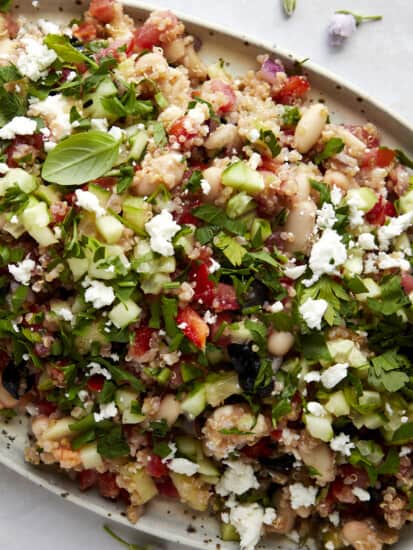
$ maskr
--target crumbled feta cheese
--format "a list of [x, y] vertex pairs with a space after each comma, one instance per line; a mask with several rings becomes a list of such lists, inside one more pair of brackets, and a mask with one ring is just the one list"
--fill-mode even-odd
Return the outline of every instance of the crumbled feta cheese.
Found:
[[327, 301], [323, 299], [313, 300], [315, 299], [309, 298], [299, 307], [300, 314], [310, 329], [316, 329], [321, 330], [321, 324], [323, 316], [327, 309], [328, 305]]
[[209, 183], [206, 179], [202, 178], [200, 181], [200, 183], [203, 194], [207, 195], [209, 194], [211, 190], [211, 186]]
[[73, 320], [74, 316], [71, 310], [65, 307], [58, 309], [56, 312], [58, 316], [59, 317], [65, 321], [69, 322]]
[[341, 189], [338, 187], [334, 185], [331, 190], [330, 194], [331, 200], [334, 206], [338, 206], [340, 203], [343, 197], [343, 193]]
[[338, 513], [337, 511], [330, 514], [329, 514], [328, 518], [331, 523], [337, 528], [340, 522], [340, 518], [339, 511]]
[[38, 8], [39, 6], [39, 0], [32, 0], [32, 2], [31, 2], [33, 7]]
[[352, 490], [353, 493], [360, 501], [365, 502], [369, 501], [371, 497], [370, 498], [370, 493], [364, 489], [363, 489], [359, 487], [354, 487]]
[[400, 457], [409, 456], [407, 455], [411, 454], [412, 450], [410, 447], [406, 446], [402, 446], [400, 450], [399, 455]]
[[72, 104], [66, 97], [61, 94], [54, 95], [50, 95], [40, 102], [37, 98], [30, 99], [30, 104], [29, 115], [41, 117], [44, 119], [51, 130], [55, 139], [59, 140], [69, 135], [72, 131], [72, 125], [70, 121], [70, 111]]
[[187, 476], [192, 476], [197, 473], [199, 469], [199, 465], [189, 460], [182, 458], [173, 458], [168, 464], [168, 468], [178, 474], [183, 474]]
[[276, 313], [281, 312], [284, 308], [284, 306], [282, 302], [281, 301], [277, 301], [272, 304], [270, 304], [265, 308], [266, 310], [267, 311], [271, 313]]
[[359, 208], [363, 206], [362, 198], [356, 194], [348, 199], [347, 204], [349, 207], [349, 221], [352, 228], [358, 227], [364, 223], [364, 212]]
[[248, 132], [247, 136], [248, 140], [252, 143], [256, 142], [260, 137], [260, 133], [258, 129], [254, 128], [253, 128]]
[[179, 360], [181, 355], [181, 351], [173, 351], [175, 352], [165, 353], [161, 353], [161, 358], [166, 364], [170, 366], [176, 364]]
[[304, 265], [300, 265], [298, 266], [286, 267], [284, 271], [285, 276], [291, 279], [295, 280], [297, 279], [304, 274], [308, 266]]
[[409, 212], [398, 217], [394, 217], [390, 218], [388, 224], [381, 226], [378, 230], [377, 234], [380, 245], [380, 250], [387, 250], [390, 245], [391, 240], [396, 237], [400, 235], [405, 231], [412, 225], [413, 221], [413, 212]]
[[406, 424], [409, 420], [408, 416], [402, 416], [400, 419], [400, 420], [402, 424]]
[[99, 217], [104, 215], [106, 213], [105, 209], [100, 206], [99, 201], [96, 195], [95, 195], [89, 191], [84, 191], [80, 189], [75, 190], [76, 200], [76, 205], [88, 211], [93, 212]]
[[347, 376], [347, 370], [350, 364], [346, 363], [338, 363], [326, 369], [321, 375], [321, 381], [325, 388], [330, 389], [334, 387]]
[[112, 287], [107, 286], [103, 283], [99, 281], [90, 281], [89, 285], [85, 292], [85, 301], [93, 304], [94, 309], [99, 309], [103, 307], [111, 305], [115, 300], [115, 295]]
[[92, 118], [90, 122], [91, 122], [91, 128], [97, 130], [101, 131], [106, 132], [108, 128], [108, 122], [106, 118]]
[[289, 446], [300, 439], [299, 435], [288, 428], [284, 428], [282, 431], [281, 438], [284, 444]]
[[164, 256], [172, 256], [174, 251], [171, 241], [172, 239], [181, 228], [174, 220], [171, 214], [167, 210], [163, 209], [161, 213], [153, 217], [150, 221], [145, 224], [145, 228], [150, 237], [150, 245], [152, 250]]
[[261, 157], [258, 153], [254, 152], [253, 152], [249, 158], [248, 163], [249, 167], [254, 170], [258, 169], [257, 168], [261, 163]]
[[[189, 110], [186, 116], [186, 122], [193, 123], [199, 126], [203, 124], [208, 117], [209, 113], [207, 105], [201, 103], [197, 103], [194, 108], [190, 109]], [[188, 130], [193, 128], [192, 125]]]
[[240, 537], [240, 546], [241, 550], [254, 550], [262, 534], [263, 525], [271, 525], [276, 518], [276, 511], [272, 508], [262, 508], [258, 503], [244, 504], [239, 504], [234, 501], [226, 503], [230, 508], [229, 521], [236, 529]]
[[321, 376], [320, 372], [316, 371], [311, 371], [304, 375], [304, 381], [307, 383], [315, 382], [319, 382], [321, 380]]
[[317, 487], [307, 487], [300, 483], [295, 483], [291, 485], [290, 484], [289, 488], [291, 499], [291, 506], [294, 511], [302, 507], [307, 507], [311, 506], [315, 504], [317, 495], [318, 489]]
[[60, 27], [54, 23], [46, 20], [44, 19], [39, 19], [37, 22], [38, 26], [42, 32], [42, 33], [46, 35], [49, 34], [60, 34]]
[[174, 442], [170, 442], [169, 441], [168, 446], [170, 450], [169, 454], [166, 456], [161, 460], [164, 464], [168, 462], [174, 458], [176, 454], [177, 450], [177, 447], [175, 443]]
[[303, 283], [306, 286], [311, 286], [314, 282], [318, 281], [321, 276], [325, 274], [331, 275], [337, 273], [337, 267], [343, 265], [347, 258], [346, 248], [342, 242], [342, 237], [335, 231], [331, 229], [326, 229], [319, 240], [314, 245], [311, 251], [309, 262], [309, 265], [313, 273], [313, 277], [308, 280], [304, 280]]
[[16, 264], [9, 264], [8, 269], [9, 273], [13, 276], [16, 281], [26, 286], [30, 283], [31, 276], [36, 264], [33, 260], [27, 258], [22, 261]]
[[186, 330], [184, 329], [188, 328], [188, 324], [186, 322], [182, 322], [178, 324], [177, 327], [178, 328], [181, 330]]
[[325, 550], [335, 550], [335, 544], [331, 541], [327, 541], [325, 544]]
[[9, 140], [13, 139], [18, 135], [32, 135], [36, 132], [37, 124], [35, 120], [22, 116], [16, 116], [9, 122], [0, 129], [0, 138], [4, 140]]
[[74, 80], [77, 76], [77, 73], [74, 71], [69, 71], [69, 72], [66, 77], [66, 82], [70, 82]]
[[364, 273], [371, 274], [377, 273], [378, 272], [377, 263], [377, 254], [373, 253], [369, 253], [371, 254], [367, 254], [364, 260]]
[[30, 357], [30, 355], [26, 353], [22, 355], [22, 359], [25, 361], [29, 361]]
[[108, 133], [116, 140], [119, 141], [121, 141], [123, 137], [123, 133], [124, 133], [122, 129], [116, 126], [112, 126], [109, 131]]
[[23, 76], [27, 76], [31, 81], [36, 81], [47, 74], [46, 69], [57, 59], [57, 55], [55, 51], [48, 48], [39, 41], [29, 37], [25, 37], [21, 39], [24, 50], [19, 55], [16, 62], [16, 65], [19, 71]]
[[226, 496], [232, 493], [240, 495], [251, 489], [257, 489], [259, 486], [258, 480], [255, 476], [253, 467], [249, 464], [246, 464], [239, 460], [223, 462], [228, 466], [225, 471], [216, 487], [216, 493], [221, 496]]
[[15, 225], [19, 224], [19, 218], [15, 215], [14, 215], [9, 219], [11, 220], [9, 220], [11, 224]]
[[94, 418], [95, 422], [100, 422], [106, 419], [112, 418], [116, 416], [118, 414], [118, 410], [115, 403], [113, 401], [106, 404], [100, 404], [100, 412], [98, 413], [94, 412]]
[[364, 250], [368, 250], [368, 251], [377, 249], [377, 245], [375, 243], [375, 239], [374, 234], [370, 233], [363, 233], [359, 236], [358, 241], [358, 245]]
[[101, 375], [107, 379], [109, 381], [112, 377], [111, 373], [105, 368], [100, 365], [99, 363], [95, 362], [90, 362], [87, 366], [88, 370], [89, 368], [88, 375], [90, 376], [97, 375], [95, 374]]
[[216, 261], [212, 258], [210, 258], [210, 264], [208, 267], [208, 271], [211, 275], [212, 274], [221, 268], [221, 265]]
[[9, 168], [7, 164], [2, 162], [0, 162], [0, 174], [2, 175], [6, 174], [9, 170]]
[[340, 434], [334, 437], [330, 442], [330, 446], [333, 451], [339, 452], [346, 456], [351, 456], [351, 450], [356, 446], [350, 441], [350, 436], [344, 433], [340, 433]]
[[318, 228], [325, 229], [332, 229], [335, 224], [337, 220], [334, 208], [332, 204], [326, 202], [322, 205], [321, 209], [317, 210], [317, 215], [316, 224]]
[[204, 322], [211, 325], [215, 323], [217, 320], [217, 316], [216, 314], [212, 314], [210, 310], [207, 310], [204, 315], [203, 318]]
[[57, 145], [57, 143], [52, 141], [45, 141], [44, 144], [44, 148], [46, 152], [48, 152], [54, 149]]
[[390, 254], [383, 252], [379, 252], [377, 258], [377, 264], [379, 268], [383, 270], [388, 269], [398, 268], [402, 271], [410, 271], [410, 262], [405, 259], [404, 253], [399, 251], [395, 251]]
[[312, 401], [307, 403], [307, 408], [308, 412], [314, 416], [318, 417], [322, 417], [326, 416], [326, 411], [324, 407], [319, 403], [315, 401]]
[[81, 390], [78, 392], [78, 396], [80, 400], [82, 403], [86, 402], [89, 396], [88, 392], [85, 390]]

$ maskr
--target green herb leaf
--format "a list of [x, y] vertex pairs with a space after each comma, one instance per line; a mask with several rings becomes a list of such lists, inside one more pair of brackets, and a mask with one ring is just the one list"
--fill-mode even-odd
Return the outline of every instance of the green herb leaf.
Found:
[[153, 435], [157, 437], [162, 438], [166, 436], [170, 429], [168, 424], [166, 420], [162, 419], [158, 421], [151, 421], [149, 425]]
[[68, 37], [61, 35], [48, 34], [44, 39], [44, 42], [47, 47], [55, 51], [61, 60], [68, 63], [86, 63], [95, 69], [99, 69], [97, 63], [72, 46]]
[[162, 123], [158, 121], [154, 121], [152, 122], [151, 122], [148, 129], [149, 129], [154, 139], [155, 143], [158, 147], [162, 147], [166, 145], [168, 141], [167, 138], [166, 134], [165, 129]]
[[399, 162], [403, 165], [413, 169], [413, 160], [406, 155], [407, 154], [402, 151], [403, 150], [395, 149], [396, 157]]
[[274, 159], [281, 151], [281, 147], [276, 138], [274, 134], [271, 130], [260, 130], [260, 136], [259, 140], [266, 145], [271, 153], [271, 155]]
[[309, 361], [331, 361], [331, 357], [326, 344], [324, 334], [316, 332], [300, 336], [300, 342], [301, 350], [303, 357]]
[[212, 225], [220, 228], [237, 235], [242, 235], [247, 231], [244, 223], [238, 220], [233, 220], [228, 217], [223, 210], [211, 204], [205, 204], [191, 211], [194, 216]]
[[394, 432], [392, 439], [392, 444], [402, 444], [407, 443], [413, 440], [413, 422], [409, 422], [404, 424]]
[[128, 456], [130, 451], [128, 443], [123, 435], [121, 426], [114, 425], [113, 428], [98, 435], [97, 450], [102, 457], [110, 459]]
[[283, 114], [282, 117], [284, 125], [288, 127], [295, 126], [299, 121], [301, 117], [301, 115], [300, 111], [298, 107], [292, 107], [286, 106]]
[[112, 168], [118, 157], [119, 147], [119, 142], [109, 134], [99, 131], [93, 130], [91, 131], [77, 134], [69, 137], [57, 145], [57, 147], [50, 151], [47, 156], [42, 171], [42, 177], [46, 180], [64, 186], [76, 185], [78, 186], [86, 182], [99, 178]]
[[237, 266], [241, 265], [244, 257], [247, 252], [248, 251], [233, 238], [222, 232], [215, 237], [213, 241], [215, 246], [223, 252], [232, 265]]
[[156, 441], [155, 439], [153, 446], [153, 453], [162, 458], [163, 458], [167, 457], [171, 452], [172, 450], [169, 445], [166, 441]]
[[331, 198], [330, 189], [328, 185], [322, 182], [319, 182], [315, 180], [310, 178], [310, 183], [311, 187], [317, 191], [318, 191], [319, 195], [319, 201], [318, 206], [320, 207], [326, 202], [331, 203]]
[[384, 283], [380, 285], [381, 293], [379, 297], [374, 299], [367, 299], [367, 305], [372, 311], [386, 316], [391, 315], [399, 311], [404, 306], [410, 304], [409, 299], [406, 295], [401, 284], [401, 276], [391, 276], [387, 278]]
[[192, 192], [196, 192], [200, 190], [201, 190], [202, 171], [198, 170], [194, 170], [188, 180], [185, 188]]
[[392, 475], [398, 473], [400, 465], [400, 459], [398, 449], [393, 447], [389, 451], [384, 462], [379, 466], [378, 471], [378, 475]]
[[238, 429], [239, 428], [231, 428], [227, 429], [223, 429], [219, 430], [220, 433], [224, 435], [240, 435], [238, 436], [252, 435], [254, 432], [243, 431]]
[[314, 163], [319, 164], [324, 161], [341, 152], [344, 148], [344, 143], [342, 139], [338, 138], [330, 138], [326, 143], [322, 151], [314, 157]]
[[216, 234], [218, 233], [220, 228], [216, 226], [203, 226], [205, 227], [200, 227], [195, 230], [195, 237], [198, 242], [202, 245], [204, 245], [211, 241]]
[[19, 94], [6, 91], [4, 87], [0, 86], [0, 125], [3, 126], [4, 125], [16, 116], [23, 116], [26, 112], [26, 99], [24, 95]]
[[0, 12], [7, 12], [11, 6], [12, 0], [0, 0]]

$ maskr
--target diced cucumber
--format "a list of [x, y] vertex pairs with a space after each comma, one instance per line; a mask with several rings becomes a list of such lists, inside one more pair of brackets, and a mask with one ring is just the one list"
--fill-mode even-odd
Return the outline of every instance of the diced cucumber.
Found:
[[40, 246], [47, 247], [52, 245], [58, 242], [58, 240], [55, 235], [51, 229], [47, 227], [42, 227], [32, 226], [27, 230], [31, 237], [36, 240]]
[[56, 186], [52, 184], [50, 185], [40, 184], [34, 192], [34, 195], [41, 200], [45, 201], [49, 205], [50, 205], [59, 201], [62, 199], [62, 194], [58, 190]]
[[260, 218], [255, 218], [252, 223], [250, 231], [251, 235], [251, 241], [253, 241], [260, 233], [262, 242], [264, 242], [271, 236], [272, 232], [271, 224], [267, 220]]
[[378, 201], [378, 197], [372, 189], [368, 187], [361, 187], [356, 189], [350, 189], [347, 193], [345, 200], [347, 202], [350, 200], [358, 209], [367, 212], [371, 210]]
[[138, 161], [140, 161], [144, 155], [149, 138], [147, 132], [144, 130], [142, 130], [130, 137], [130, 151], [128, 156], [128, 160], [132, 159]]
[[135, 302], [129, 299], [124, 302], [122, 302], [113, 307], [111, 311], [109, 312], [108, 317], [117, 328], [123, 328], [136, 321], [138, 318], [142, 310]]
[[39, 202], [35, 199], [31, 198], [27, 206], [20, 215], [21, 222], [27, 230], [34, 226], [35, 227], [46, 227], [50, 222], [50, 217], [47, 205], [45, 202]]
[[9, 215], [10, 220], [5, 222], [2, 228], [3, 231], [5, 231], [11, 235], [17, 240], [20, 236], [24, 234], [26, 230], [22, 223], [20, 221], [17, 223], [11, 223], [10, 219], [13, 217]]
[[203, 412], [207, 405], [206, 396], [206, 384], [200, 384], [195, 386], [195, 387], [181, 403], [181, 408], [184, 413], [191, 419], [193, 419]]
[[102, 97], [109, 97], [117, 94], [117, 89], [113, 82], [109, 78], [105, 78], [99, 85], [94, 93], [90, 94], [84, 98], [83, 109], [85, 116], [91, 118], [106, 118], [109, 120], [113, 120], [117, 118], [114, 114], [104, 108], [101, 101]]
[[229, 372], [224, 372], [211, 374], [207, 377], [206, 384], [206, 400], [208, 404], [214, 407], [218, 406], [226, 399], [232, 395], [239, 394], [242, 392], [239, 382], [238, 375], [234, 370]]
[[134, 250], [134, 257], [136, 258], [135, 267], [137, 272], [144, 274], [167, 273], [173, 273], [176, 269], [176, 261], [174, 256], [156, 258], [155, 255], [150, 247], [149, 241], [141, 239], [136, 246]]
[[31, 193], [36, 189], [37, 185], [37, 181], [35, 177], [24, 170], [20, 168], [11, 168], [4, 177], [0, 178], [0, 196], [4, 195], [7, 189], [16, 185], [18, 186], [20, 190], [27, 194]]
[[145, 469], [141, 468], [136, 470], [136, 472], [131, 475], [131, 485], [136, 489], [134, 492], [134, 505], [142, 505], [149, 501], [157, 495], [158, 491], [154, 482], [152, 478], [146, 473]]
[[237, 161], [225, 169], [222, 174], [222, 184], [248, 193], [256, 194], [263, 190], [265, 186], [263, 177], [258, 171], [254, 170], [244, 161]]
[[413, 210], [413, 190], [409, 190], [409, 191], [399, 198], [398, 205], [399, 203], [399, 208], [401, 213], [407, 213]]
[[156, 273], [153, 275], [147, 275], [144, 277], [142, 277], [141, 286], [142, 291], [146, 294], [160, 294], [164, 287], [164, 285], [171, 282], [170, 276], [164, 273]]
[[331, 394], [329, 399], [325, 405], [325, 409], [330, 413], [337, 417], [350, 415], [350, 407], [346, 399], [343, 391], [338, 391], [332, 394]]
[[68, 258], [67, 261], [69, 267], [73, 275], [75, 281], [79, 280], [88, 270], [89, 262], [87, 258]]
[[380, 393], [373, 391], [364, 390], [358, 400], [359, 404], [363, 409], [362, 413], [367, 411], [371, 412], [376, 409], [380, 408], [382, 405], [382, 401]]
[[362, 281], [364, 285], [368, 290], [368, 292], [361, 293], [357, 294], [357, 298], [358, 300], [363, 302], [367, 300], [369, 298], [376, 298], [380, 296], [381, 294], [381, 290], [379, 285], [371, 278], [363, 278]]
[[170, 472], [170, 476], [174, 485], [178, 492], [182, 502], [187, 504], [192, 508], [198, 511], [205, 511], [207, 508], [210, 495], [209, 491], [204, 487], [204, 483], [197, 476], [187, 476], [182, 474], [178, 474], [174, 472]]
[[365, 355], [358, 347], [356, 343], [349, 339], [338, 339], [336, 340], [328, 341], [327, 345], [329, 352], [333, 359], [337, 362], [348, 362], [351, 367], [361, 367], [367, 363], [367, 359]]
[[89, 184], [88, 187], [88, 191], [95, 195], [98, 200], [100, 205], [102, 208], [106, 208], [107, 204], [108, 201], [111, 195], [110, 191], [98, 185], [94, 184]]
[[225, 349], [217, 347], [209, 348], [211, 347], [207, 346], [206, 353], [208, 360], [209, 363], [213, 365], [218, 365], [216, 364], [224, 363], [227, 359]]
[[50, 427], [46, 429], [43, 435], [45, 439], [55, 440], [59, 440], [66, 437], [72, 437], [73, 433], [69, 427], [73, 422], [73, 417], [65, 417], [58, 420]]
[[232, 219], [234, 219], [253, 210], [256, 206], [255, 202], [251, 196], [244, 192], [239, 193], [230, 198], [226, 206], [226, 212], [228, 216]]
[[385, 420], [381, 414], [375, 413], [371, 413], [366, 415], [358, 415], [352, 418], [354, 425], [359, 429], [364, 426], [365, 427], [372, 430], [377, 429], [381, 427], [385, 424]]
[[143, 198], [137, 197], [127, 197], [123, 203], [122, 208], [122, 216], [130, 227], [139, 235], [146, 235], [145, 229], [145, 225], [152, 217], [152, 206], [146, 202]]
[[118, 389], [115, 394], [115, 402], [118, 408], [122, 413], [122, 423], [127, 424], [136, 424], [141, 422], [145, 419], [145, 415], [136, 413], [131, 410], [131, 405], [138, 400], [138, 394], [130, 389]]
[[194, 232], [186, 233], [179, 236], [174, 242], [174, 246], [176, 250], [182, 249], [184, 254], [187, 256], [193, 252], [195, 244], [195, 239]]
[[377, 465], [381, 462], [384, 456], [384, 452], [379, 444], [371, 440], [359, 440], [356, 445], [360, 452], [362, 456], [369, 460], [372, 464]]
[[232, 323], [226, 327], [226, 331], [230, 334], [232, 342], [240, 344], [248, 342], [252, 340], [252, 336], [251, 332], [245, 325], [243, 321]]
[[215, 477], [220, 475], [219, 471], [213, 462], [209, 459], [202, 455], [203, 456], [198, 456], [196, 461], [199, 467], [198, 472], [199, 474], [210, 477]]
[[137, 424], [142, 422], [146, 419], [145, 415], [141, 414], [134, 413], [133, 411], [129, 410], [125, 410], [122, 414], [122, 423], [125, 424]]
[[201, 443], [194, 438], [186, 435], [177, 436], [175, 440], [177, 447], [178, 452], [182, 455], [192, 460], [192, 461], [196, 461], [200, 448], [202, 453]]
[[325, 416], [320, 417], [309, 414], [304, 414], [304, 421], [309, 434], [316, 438], [326, 442], [330, 441], [334, 436], [334, 434], [332, 426], [331, 417]]
[[82, 447], [79, 451], [82, 462], [85, 469], [98, 469], [103, 467], [103, 462], [101, 457], [97, 450], [97, 445], [94, 441]]
[[41, 392], [51, 390], [55, 387], [55, 383], [50, 376], [46, 371], [43, 371], [39, 378], [37, 385], [37, 387]]
[[109, 215], [103, 215], [105, 216], [98, 217], [96, 221], [96, 226], [99, 232], [103, 237], [107, 243], [112, 244], [117, 243], [120, 239], [122, 235], [124, 230], [124, 226], [116, 217]]
[[77, 351], [81, 354], [86, 354], [90, 351], [92, 344], [97, 343], [97, 344], [106, 345], [108, 341], [108, 337], [101, 331], [100, 325], [96, 322], [93, 322], [83, 327], [81, 333], [76, 335], [75, 339], [76, 347]]
[[240, 540], [240, 536], [235, 528], [232, 524], [228, 523], [221, 522], [220, 527], [220, 535], [222, 540], [230, 542], [230, 541], [237, 542]]
[[344, 265], [345, 275], [351, 277], [362, 274], [363, 270], [363, 251], [358, 249], [351, 249], [349, 252], [348, 257]]

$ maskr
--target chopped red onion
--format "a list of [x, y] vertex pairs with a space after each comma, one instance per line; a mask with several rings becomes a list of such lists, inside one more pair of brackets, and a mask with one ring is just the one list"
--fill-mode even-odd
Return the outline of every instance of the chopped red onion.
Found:
[[269, 58], [262, 64], [259, 73], [262, 79], [271, 84], [275, 83], [276, 78], [276, 74], [280, 72], [285, 72], [283, 65], [279, 61], [275, 61]]

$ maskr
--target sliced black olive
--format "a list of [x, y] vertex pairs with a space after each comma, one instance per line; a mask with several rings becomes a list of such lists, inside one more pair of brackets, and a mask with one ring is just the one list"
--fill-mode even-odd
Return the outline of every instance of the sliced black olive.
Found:
[[269, 290], [264, 284], [257, 280], [254, 280], [248, 288], [244, 300], [244, 307], [251, 307], [264, 304], [264, 302], [269, 301]]
[[259, 355], [252, 350], [252, 344], [228, 344], [227, 350], [233, 366], [239, 377], [239, 382], [243, 390], [248, 393], [253, 393], [260, 396], [264, 396], [269, 394], [271, 390], [271, 385], [259, 388], [255, 388], [255, 382], [260, 369], [261, 363]]
[[264, 457], [259, 459], [260, 463], [264, 466], [270, 470], [276, 471], [282, 473], [289, 473], [293, 467], [293, 465], [296, 459], [293, 454], [284, 454], [274, 458]]
[[12, 363], [9, 363], [3, 371], [2, 374], [2, 385], [10, 395], [16, 399], [18, 399], [27, 391], [29, 391], [34, 384], [34, 375], [29, 374], [29, 371], [25, 368], [18, 367]]

